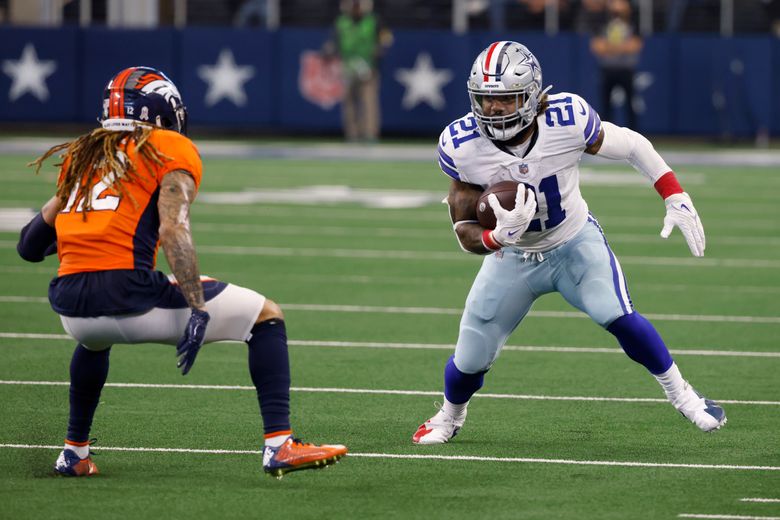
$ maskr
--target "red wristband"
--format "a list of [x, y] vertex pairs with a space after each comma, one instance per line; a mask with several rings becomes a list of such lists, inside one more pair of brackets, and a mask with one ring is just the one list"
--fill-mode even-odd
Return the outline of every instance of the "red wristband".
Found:
[[502, 248], [502, 245], [496, 241], [492, 235], [492, 230], [484, 230], [481, 237], [483, 245], [487, 249], [491, 251], [496, 251]]
[[674, 194], [683, 193], [684, 191], [677, 180], [673, 172], [669, 171], [663, 175], [655, 182], [654, 186], [659, 195], [664, 199]]

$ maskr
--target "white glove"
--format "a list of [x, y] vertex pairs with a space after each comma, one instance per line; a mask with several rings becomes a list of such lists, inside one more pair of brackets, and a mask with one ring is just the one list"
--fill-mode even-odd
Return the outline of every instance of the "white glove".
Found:
[[674, 226], [678, 227], [683, 235], [693, 255], [699, 257], [703, 256], [706, 244], [703, 227], [696, 210], [693, 205], [690, 196], [684, 192], [671, 195], [665, 199], [666, 211], [666, 215], [664, 219], [664, 225], [660, 235], [664, 239], [668, 238], [673, 230]]
[[504, 246], [516, 245], [521, 237], [528, 227], [536, 211], [536, 199], [533, 191], [527, 189], [525, 185], [521, 183], [518, 187], [515, 202], [515, 208], [512, 210], [507, 210], [501, 206], [495, 194], [488, 195], [488, 201], [496, 217], [496, 227], [491, 233], [492, 238], [498, 243]]

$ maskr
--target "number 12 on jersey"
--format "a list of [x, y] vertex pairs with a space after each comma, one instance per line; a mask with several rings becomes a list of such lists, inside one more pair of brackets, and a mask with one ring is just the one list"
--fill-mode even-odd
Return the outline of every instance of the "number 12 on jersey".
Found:
[[[531, 221], [527, 230], [539, 232], [545, 229], [550, 229], [560, 224], [566, 218], [566, 212], [561, 205], [561, 196], [556, 175], [552, 175], [543, 179], [539, 184], [539, 190], [545, 197], [547, 208], [547, 219], [544, 220], [544, 227], [542, 227], [542, 219], [538, 218]], [[532, 190], [537, 198], [537, 213], [538, 211], [538, 196], [537, 191], [533, 186], [526, 184], [527, 187]]]

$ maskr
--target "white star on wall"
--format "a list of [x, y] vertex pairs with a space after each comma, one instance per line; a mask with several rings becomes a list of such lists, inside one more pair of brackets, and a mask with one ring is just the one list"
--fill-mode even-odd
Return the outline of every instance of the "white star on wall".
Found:
[[2, 71], [12, 79], [12, 83], [9, 93], [9, 100], [13, 102], [26, 93], [30, 93], [43, 103], [49, 98], [49, 91], [46, 84], [46, 78], [56, 70], [57, 66], [55, 60], [39, 60], [33, 43], [26, 43], [19, 60], [3, 60]]
[[426, 103], [437, 111], [445, 107], [445, 99], [442, 92], [443, 87], [452, 80], [452, 74], [450, 70], [444, 69], [435, 69], [431, 55], [427, 53], [419, 53], [412, 69], [398, 69], [394, 75], [395, 79], [404, 85], [405, 91], [402, 101], [403, 108], [409, 110], [421, 103]]
[[206, 106], [211, 107], [225, 97], [237, 106], [244, 106], [247, 102], [247, 97], [244, 88], [244, 84], [255, 75], [255, 67], [249, 65], [237, 66], [232, 51], [224, 47], [220, 52], [216, 65], [202, 65], [198, 67], [198, 76], [208, 84], [208, 88], [205, 98]]

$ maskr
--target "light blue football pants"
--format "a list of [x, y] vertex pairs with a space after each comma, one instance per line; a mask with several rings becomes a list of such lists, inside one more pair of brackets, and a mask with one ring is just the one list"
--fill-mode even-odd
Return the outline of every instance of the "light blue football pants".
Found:
[[605, 328], [617, 318], [633, 312], [633, 308], [620, 264], [608, 245], [606, 238], [596, 220], [590, 215], [582, 230], [566, 243], [544, 253], [542, 260], [535, 254], [525, 258], [522, 251], [509, 247], [486, 257], [469, 293], [461, 320], [459, 336], [455, 351], [454, 363], [462, 373], [473, 374], [489, 370], [507, 339], [530, 310], [534, 301], [543, 294], [558, 292], [573, 306], [589, 315], [596, 323]]

